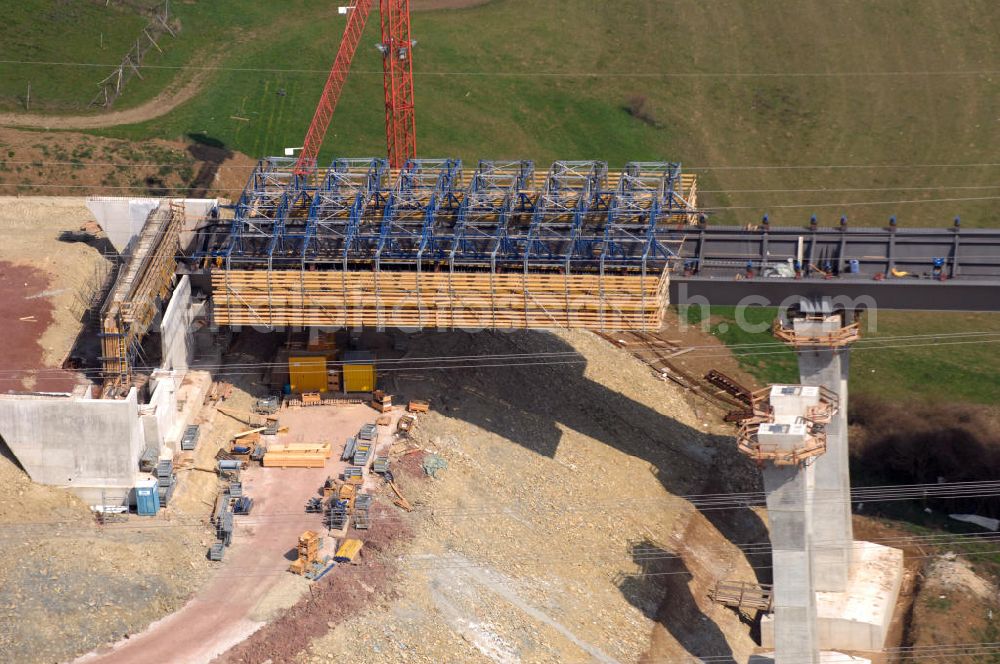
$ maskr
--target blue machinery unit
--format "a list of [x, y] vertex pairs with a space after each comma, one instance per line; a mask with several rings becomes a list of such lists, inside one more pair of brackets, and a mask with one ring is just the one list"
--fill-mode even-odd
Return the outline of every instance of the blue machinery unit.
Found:
[[327, 169], [295, 176], [293, 159], [271, 158], [260, 160], [236, 206], [228, 234], [216, 238], [205, 250], [220, 268], [289, 269], [313, 264], [345, 269], [360, 265], [439, 265], [529, 270], [546, 269], [596, 271], [661, 270], [674, 252], [659, 230], [668, 225], [682, 227], [694, 220], [696, 212], [694, 177], [682, 177], [680, 164], [661, 162], [632, 162], [619, 174], [609, 175], [607, 165], [598, 161], [556, 161], [544, 176], [538, 176], [531, 161], [482, 161], [466, 180], [460, 159], [410, 159], [400, 171], [391, 171], [384, 159], [335, 159]]

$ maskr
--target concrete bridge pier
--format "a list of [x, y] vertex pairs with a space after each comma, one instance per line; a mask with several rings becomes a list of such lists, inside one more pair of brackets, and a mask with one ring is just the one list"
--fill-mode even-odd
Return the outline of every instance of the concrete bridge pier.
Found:
[[792, 338], [791, 343], [797, 352], [801, 384], [826, 388], [836, 395], [838, 402], [837, 412], [826, 426], [826, 452], [815, 459], [815, 493], [817, 498], [813, 504], [815, 578], [815, 589], [819, 591], [842, 592], [847, 588], [853, 545], [853, 532], [851, 510], [847, 408], [850, 343], [858, 338], [858, 325], [844, 319], [845, 314], [830, 311], [828, 307], [819, 306], [812, 312], [800, 312], [789, 321]]
[[817, 664], [819, 655], [819, 645], [816, 632], [817, 622], [816, 595], [814, 591], [813, 511], [814, 477], [813, 466], [779, 466], [768, 464], [762, 469], [772, 542], [774, 643], [776, 664]]

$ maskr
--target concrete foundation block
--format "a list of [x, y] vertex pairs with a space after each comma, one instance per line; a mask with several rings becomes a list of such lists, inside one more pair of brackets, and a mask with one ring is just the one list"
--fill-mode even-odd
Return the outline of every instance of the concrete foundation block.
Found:
[[[855, 651], [878, 651], [883, 647], [887, 630], [892, 619], [903, 576], [903, 552], [899, 550], [868, 542], [855, 541], [846, 591], [842, 592], [817, 592], [817, 640], [821, 649], [839, 649]], [[764, 616], [761, 625], [762, 647], [774, 649], [774, 615]]]

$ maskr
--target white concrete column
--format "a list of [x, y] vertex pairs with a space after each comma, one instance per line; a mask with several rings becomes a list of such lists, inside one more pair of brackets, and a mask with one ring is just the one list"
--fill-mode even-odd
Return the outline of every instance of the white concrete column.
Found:
[[[843, 592], [847, 587], [853, 543], [853, 531], [851, 515], [847, 409], [849, 361], [849, 347], [835, 348], [803, 348], [798, 351], [800, 381], [803, 385], [824, 386], [838, 395], [839, 401], [838, 411], [827, 426], [827, 452], [815, 459], [815, 498], [813, 507], [815, 591]], [[832, 316], [822, 322], [794, 321], [795, 333], [804, 337], [825, 335], [838, 331], [842, 324], [840, 317]]]
[[812, 507], [814, 487], [814, 464], [799, 466], [777, 466], [768, 463], [763, 470], [763, 476], [772, 545], [774, 625], [774, 664], [816, 664], [820, 661], [817, 633], [816, 595], [813, 588], [812, 523]]

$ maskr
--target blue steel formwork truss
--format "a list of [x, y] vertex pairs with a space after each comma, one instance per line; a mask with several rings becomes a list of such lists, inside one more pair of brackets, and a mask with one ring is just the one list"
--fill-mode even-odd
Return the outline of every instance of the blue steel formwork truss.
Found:
[[488, 261], [494, 267], [497, 255], [512, 255], [515, 251], [508, 238], [508, 229], [515, 215], [532, 211], [535, 206], [528, 193], [534, 177], [534, 164], [530, 161], [499, 162], [482, 160], [472, 178], [463, 198], [453, 232], [453, 238], [449, 255], [449, 266], [453, 269], [456, 264]]
[[595, 220], [599, 223], [600, 213], [606, 201], [607, 177], [607, 163], [598, 161], [558, 161], [553, 164], [546, 178], [544, 186], [536, 198], [530, 224], [525, 237], [517, 243], [525, 271], [536, 264], [563, 265], [568, 271], [573, 263], [592, 259], [589, 249], [593, 243], [592, 232]]
[[649, 262], [659, 264], [676, 256], [676, 240], [669, 243], [663, 241], [657, 231], [665, 226], [685, 225], [689, 223], [693, 207], [686, 201], [682, 190], [681, 167], [680, 163], [650, 162], [629, 162], [622, 172], [614, 196], [610, 199], [600, 255], [601, 271], [623, 262], [630, 265], [639, 257], [643, 270]]
[[676, 236], [677, 227], [693, 222], [698, 212], [687, 200], [679, 163], [631, 161], [620, 174], [609, 174], [605, 161], [558, 161], [539, 179], [531, 161], [483, 161], [465, 182], [460, 159], [412, 159], [399, 171], [390, 170], [385, 159], [336, 159], [326, 168], [295, 177], [293, 159], [273, 158], [260, 160], [237, 204], [228, 232], [208, 240], [204, 253], [229, 267], [264, 269], [369, 267], [474, 269], [615, 272], [659, 270], [676, 257], [674, 243], [663, 238]]
[[400, 173], [383, 213], [375, 256], [376, 267], [380, 267], [383, 260], [404, 261], [440, 260], [444, 245], [450, 246], [454, 218], [460, 205], [459, 190], [462, 175], [461, 160], [412, 159], [407, 161]]

